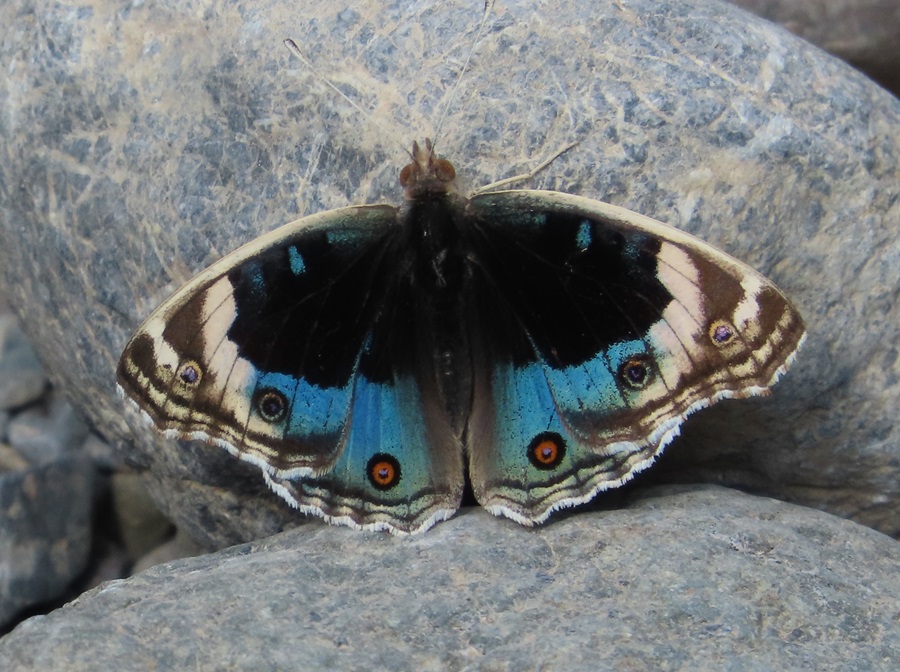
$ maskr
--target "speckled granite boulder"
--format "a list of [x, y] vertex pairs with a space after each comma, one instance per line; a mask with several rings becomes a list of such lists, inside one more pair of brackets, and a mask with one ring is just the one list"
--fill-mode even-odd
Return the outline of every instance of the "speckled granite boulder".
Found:
[[730, 0], [735, 4], [781, 25], [802, 37], [853, 64], [895, 92], [900, 94], [900, 4], [895, 0], [767, 0]]
[[311, 524], [261, 542], [153, 568], [141, 574], [99, 587], [50, 615], [29, 619], [0, 642], [0, 669], [75, 672], [103, 669], [376, 670], [647, 670], [744, 671], [796, 670], [894, 672], [899, 658], [900, 544], [878, 532], [821, 512], [709, 486], [680, 489], [670, 487], [653, 491], [623, 509], [575, 515], [533, 531], [475, 509], [412, 539]]
[[[194, 5], [102, 1], [77, 8], [15, 0], [0, 5], [6, 78], [0, 83], [0, 129], [5, 140], [0, 168], [0, 260], [12, 299], [52, 377], [106, 436], [119, 439], [130, 464], [145, 472], [160, 507], [193, 537], [214, 546], [270, 534], [303, 520], [266, 491], [257, 472], [213, 447], [163, 441], [142, 427], [129, 425], [114, 391], [114, 366], [127, 337], [155, 305], [194, 273], [240, 244], [299, 216], [352, 203], [397, 201], [402, 149], [336, 97], [281, 46], [284, 37], [294, 37], [318, 67], [398, 135], [401, 145], [433, 133], [480, 20], [480, 5], [469, 2], [401, 3], [237, 2], [200, 14]], [[581, 144], [548, 167], [531, 185], [605, 199], [689, 230], [756, 266], [791, 295], [808, 321], [810, 341], [772, 399], [722, 404], [691, 421], [683, 438], [671, 446], [654, 478], [724, 482], [820, 507], [893, 533], [900, 531], [897, 447], [900, 443], [897, 274], [898, 259], [900, 103], [843, 63], [724, 2], [642, 0], [540, 3], [499, 1], [438, 140], [466, 184], [480, 185], [521, 171], [574, 138]]]

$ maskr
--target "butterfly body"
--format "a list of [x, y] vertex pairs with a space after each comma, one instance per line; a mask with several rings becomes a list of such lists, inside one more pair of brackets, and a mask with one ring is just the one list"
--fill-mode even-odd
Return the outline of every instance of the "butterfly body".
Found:
[[172, 437], [205, 439], [260, 467], [273, 490], [294, 506], [337, 523], [401, 533], [422, 531], [457, 510], [468, 474], [476, 499], [488, 509], [528, 525], [545, 520], [556, 509], [588, 501], [599, 491], [619, 485], [653, 462], [689, 414], [722, 398], [764, 394], [790, 364], [805, 335], [799, 314], [767, 279], [731, 257], [671, 227], [614, 206], [566, 194], [528, 190], [482, 193], [465, 200], [453, 190], [454, 170], [425, 143], [400, 175], [408, 199], [402, 207], [360, 206], [320, 213], [273, 231], [220, 260], [183, 287], [147, 319], [124, 350], [118, 370], [119, 386], [157, 427]]

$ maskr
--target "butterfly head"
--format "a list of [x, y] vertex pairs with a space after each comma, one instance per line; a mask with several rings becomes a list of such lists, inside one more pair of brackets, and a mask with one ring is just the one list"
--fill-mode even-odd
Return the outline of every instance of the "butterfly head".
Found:
[[450, 162], [435, 155], [431, 139], [426, 139], [423, 148], [417, 142], [413, 142], [413, 147], [410, 155], [412, 160], [400, 172], [400, 183], [404, 190], [407, 199], [412, 200], [430, 196], [437, 196], [449, 193], [453, 188], [456, 172], [454, 167]]

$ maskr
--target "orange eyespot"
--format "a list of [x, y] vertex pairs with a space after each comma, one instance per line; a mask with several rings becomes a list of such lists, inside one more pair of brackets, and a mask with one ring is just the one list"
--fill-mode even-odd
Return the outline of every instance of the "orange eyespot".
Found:
[[372, 486], [379, 490], [383, 491], [390, 490], [398, 484], [401, 478], [401, 470], [399, 461], [391, 455], [383, 453], [379, 453], [371, 457], [367, 464], [366, 473], [368, 479]]
[[527, 451], [528, 458], [532, 465], [538, 469], [543, 470], [550, 470], [556, 468], [561, 462], [565, 454], [566, 445], [562, 436], [554, 432], [543, 432], [534, 437], [528, 446]]
[[532, 449], [535, 459], [543, 465], [553, 464], [556, 461], [558, 452], [558, 446], [554, 441], [545, 439]]

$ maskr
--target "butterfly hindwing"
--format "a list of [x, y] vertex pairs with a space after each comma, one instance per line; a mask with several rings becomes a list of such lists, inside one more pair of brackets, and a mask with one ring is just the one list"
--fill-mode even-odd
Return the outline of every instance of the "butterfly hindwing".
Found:
[[374, 383], [360, 375], [356, 385], [349, 436], [337, 462], [328, 472], [316, 478], [288, 479], [269, 478], [273, 489], [302, 511], [322, 515], [330, 522], [403, 533], [410, 533], [426, 529], [436, 522], [450, 517], [458, 509], [463, 487], [462, 451], [449, 432], [433, 431], [442, 425], [439, 414], [423, 433], [423, 418], [427, 412], [415, 380], [408, 376], [390, 383]]
[[[223, 446], [241, 458], [262, 468], [274, 490], [300, 509], [354, 525], [408, 532], [450, 515], [457, 508], [463, 485], [461, 452], [432, 408], [436, 401], [422, 397], [434, 387], [418, 373], [411, 289], [397, 269], [397, 209], [386, 206], [366, 206], [329, 211], [282, 227], [218, 261], [178, 291], [146, 320], [125, 349], [118, 369], [118, 385], [159, 428], [172, 437], [205, 439]], [[448, 449], [429, 450], [430, 442]]]
[[525, 523], [543, 521], [553, 510], [590, 500], [598, 491], [619, 485], [650, 464], [675, 435], [687, 415], [722, 398], [763, 394], [786, 368], [804, 336], [800, 316], [774, 286], [754, 270], [689, 235], [640, 215], [604, 203], [552, 192], [516, 191], [475, 196], [468, 204], [475, 272], [473, 284], [474, 315], [483, 345], [478, 367], [484, 370], [477, 387], [469, 435], [470, 475], [476, 497], [486, 507]]
[[329, 522], [402, 533], [421, 531], [450, 516], [458, 509], [465, 485], [462, 447], [450, 424], [433, 376], [431, 340], [423, 328], [421, 296], [415, 291], [403, 263], [403, 250], [392, 250], [388, 261], [402, 272], [388, 274], [386, 290], [379, 294], [382, 308], [363, 348], [356, 371], [348, 433], [339, 458], [329, 471], [314, 478], [292, 479], [269, 478], [273, 489], [302, 511], [324, 516]]

